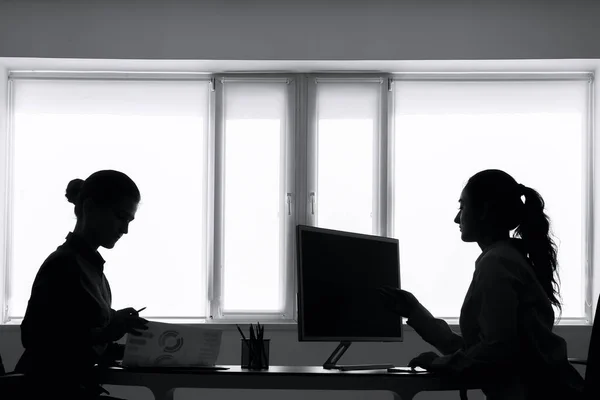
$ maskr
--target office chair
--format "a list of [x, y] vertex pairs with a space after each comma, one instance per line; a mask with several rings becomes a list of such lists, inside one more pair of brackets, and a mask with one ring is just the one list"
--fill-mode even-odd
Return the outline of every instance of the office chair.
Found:
[[[597, 306], [596, 312], [594, 318], [587, 359], [568, 358], [572, 365], [586, 365], [584, 388], [584, 399], [588, 400], [600, 398], [600, 316], [599, 307]], [[600, 307], [600, 296], [598, 304]]]
[[23, 374], [13, 373], [7, 373], [3, 364], [1, 356], [0, 357], [0, 398], [3, 400], [14, 400], [23, 398], [23, 393], [25, 386], [25, 378]]

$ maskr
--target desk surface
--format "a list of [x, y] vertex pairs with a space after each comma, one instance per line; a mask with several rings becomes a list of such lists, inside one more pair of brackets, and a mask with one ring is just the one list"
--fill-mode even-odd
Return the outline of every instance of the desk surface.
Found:
[[432, 373], [421, 373], [399, 372], [389, 373], [385, 370], [344, 371], [334, 370], [326, 370], [319, 366], [270, 366], [268, 370], [247, 370], [237, 366], [226, 366], [228, 370], [175, 371], [166, 369], [159, 371], [130, 370], [114, 367], [100, 371], [101, 382], [106, 384], [148, 387], [154, 394], [156, 399], [172, 399], [173, 391], [178, 388], [267, 389], [290, 390], [378, 390], [389, 391], [402, 399], [412, 399], [417, 392], [426, 391], [455, 390], [462, 388], [477, 388], [477, 385], [461, 382], [451, 377]]
[[281, 375], [339, 375], [358, 374], [394, 376], [436, 375], [430, 372], [388, 372], [384, 369], [366, 370], [344, 371], [336, 369], [325, 369], [320, 366], [271, 366], [267, 369], [261, 370], [254, 370], [242, 368], [238, 365], [225, 365], [216, 367], [225, 369], [200, 368], [196, 369], [192, 368], [188, 369], [184, 368], [180, 369], [176, 367], [170, 368], [171, 367], [157, 368], [153, 367], [147, 368], [131, 368], [111, 367], [110, 370], [134, 373], [173, 374], [193, 374], [197, 375], [216, 374], [258, 374]]

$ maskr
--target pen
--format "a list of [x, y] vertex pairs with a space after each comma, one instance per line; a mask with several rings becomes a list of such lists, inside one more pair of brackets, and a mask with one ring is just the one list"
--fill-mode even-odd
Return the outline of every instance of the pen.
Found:
[[250, 342], [245, 336], [239, 325], [236, 324], [236, 326], [244, 341], [245, 342], [249, 352], [249, 356], [253, 353], [253, 349]]
[[260, 364], [260, 344], [257, 340], [257, 331], [255, 334], [255, 330], [253, 324], [250, 324], [250, 335], [251, 351], [255, 360]]
[[239, 325], [236, 324], [236, 326], [242, 337], [244, 341], [248, 344], [248, 342], [243, 332], [239, 326]]
[[260, 323], [258, 323], [259, 331], [259, 339], [260, 349], [262, 360], [263, 362], [260, 364], [267, 363], [267, 357], [265, 348], [264, 343], [264, 325], [260, 327]]

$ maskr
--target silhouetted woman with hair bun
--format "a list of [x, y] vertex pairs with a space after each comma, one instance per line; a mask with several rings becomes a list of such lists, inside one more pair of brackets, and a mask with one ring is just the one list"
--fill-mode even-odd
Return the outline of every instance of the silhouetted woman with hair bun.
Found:
[[123, 358], [123, 346], [115, 343], [126, 334], [139, 335], [141, 330], [145, 330], [147, 321], [139, 316], [134, 308], [127, 308], [117, 311], [111, 308], [112, 297], [109, 284], [104, 274], [104, 260], [98, 251], [99, 246], [110, 250], [123, 235], [128, 233], [129, 224], [134, 219], [140, 199], [140, 193], [135, 183], [126, 175], [119, 171], [106, 170], [96, 172], [85, 180], [75, 179], [68, 183], [65, 195], [68, 201], [73, 203], [77, 222], [72, 232], [67, 235], [65, 242], [44, 261], [35, 278], [27, 308], [21, 327], [21, 340], [25, 350], [14, 371], [26, 374], [30, 382], [31, 398], [96, 399], [104, 391], [95, 378], [93, 368], [95, 364], [104, 364]]
[[445, 372], [462, 377], [480, 380], [488, 400], [538, 400], [579, 399], [583, 388], [583, 379], [567, 360], [566, 340], [552, 332], [555, 318], [553, 307], [561, 308], [557, 268], [557, 249], [550, 232], [550, 220], [544, 211], [545, 204], [539, 193], [533, 189], [518, 183], [508, 174], [499, 170], [484, 170], [471, 177], [462, 191], [459, 202], [460, 206], [454, 222], [458, 224], [463, 242], [476, 242], [482, 251], [475, 263], [474, 274], [460, 313], [460, 335], [453, 332], [444, 320], [435, 318], [410, 292], [390, 287], [380, 289], [388, 308], [405, 318], [421, 337], [440, 351], [442, 356], [432, 352], [423, 353], [410, 362], [410, 366]]
[[75, 204], [77, 201], [77, 199], [84, 183], [85, 182], [81, 179], [72, 179], [74, 180], [70, 181], [67, 187], [65, 196], [70, 203]]

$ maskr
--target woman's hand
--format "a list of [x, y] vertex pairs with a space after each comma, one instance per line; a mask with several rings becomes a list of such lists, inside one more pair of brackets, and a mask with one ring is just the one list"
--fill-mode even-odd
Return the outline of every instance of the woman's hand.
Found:
[[140, 336], [143, 330], [148, 330], [147, 325], [148, 321], [146, 319], [139, 317], [138, 312], [133, 308], [126, 308], [116, 311], [113, 315], [107, 327], [107, 332], [109, 341], [116, 341], [122, 338], [126, 334], [131, 334], [135, 336]]
[[412, 368], [420, 367], [429, 370], [435, 369], [432, 365], [434, 361], [440, 357], [439, 355], [434, 352], [425, 352], [414, 358], [407, 365]]
[[390, 286], [384, 286], [378, 289], [378, 290], [384, 300], [384, 305], [386, 309], [399, 315], [406, 318], [410, 318], [415, 309], [419, 306], [419, 302], [413, 294], [407, 291]]

